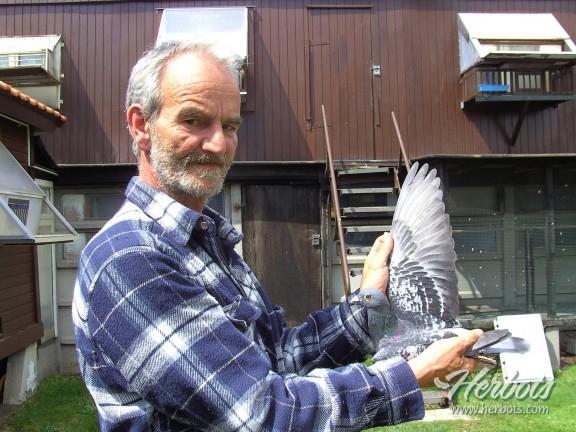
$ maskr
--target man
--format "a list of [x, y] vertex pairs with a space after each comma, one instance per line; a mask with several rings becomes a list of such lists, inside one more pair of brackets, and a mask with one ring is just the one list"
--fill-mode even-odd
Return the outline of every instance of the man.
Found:
[[[341, 305], [315, 312], [299, 328], [285, 328], [280, 309], [273, 306], [248, 267], [232, 249], [242, 236], [226, 220], [205, 205], [209, 197], [219, 192], [235, 153], [240, 117], [240, 96], [233, 68], [204, 46], [168, 42], [146, 53], [133, 69], [127, 94], [127, 121], [139, 162], [139, 178], [134, 178], [127, 187], [125, 204], [82, 252], [74, 301], [74, 320], [81, 373], [97, 405], [102, 431], [175, 431], [186, 430], [307, 431], [358, 430], [375, 424], [391, 424], [423, 417], [423, 400], [418, 384], [428, 384], [436, 376], [475, 365], [462, 354], [479, 337], [475, 333], [438, 342], [409, 363], [398, 357], [367, 367], [360, 363], [374, 348], [367, 332], [366, 311], [354, 294]], [[386, 289], [388, 274], [386, 263], [393, 243], [387, 234], [376, 241], [365, 267], [362, 286]]]

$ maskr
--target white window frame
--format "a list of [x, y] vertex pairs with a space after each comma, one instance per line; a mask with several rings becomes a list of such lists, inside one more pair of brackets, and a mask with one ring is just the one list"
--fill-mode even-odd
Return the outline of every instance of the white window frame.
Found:
[[[54, 338], [58, 338], [59, 334], [58, 329], [58, 306], [57, 283], [56, 251], [56, 248], [54, 244], [45, 244], [38, 246], [46, 247], [50, 247], [51, 251], [51, 264], [52, 272], [51, 276], [52, 290], [52, 297], [53, 329], [54, 335], [49, 338], [43, 336], [40, 343], [44, 343]], [[35, 179], [36, 184], [40, 187], [48, 190], [47, 199], [52, 203], [54, 199], [54, 187], [53, 182], [41, 179]], [[42, 290], [40, 286], [38, 290]]]

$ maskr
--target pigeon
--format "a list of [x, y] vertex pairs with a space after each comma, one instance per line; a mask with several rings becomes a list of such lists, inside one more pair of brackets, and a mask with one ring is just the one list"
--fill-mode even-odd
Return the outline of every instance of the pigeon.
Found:
[[[439, 339], [456, 336], [465, 332], [457, 319], [459, 308], [456, 268], [456, 256], [449, 217], [446, 213], [440, 179], [435, 169], [430, 170], [426, 163], [420, 168], [417, 161], [409, 171], [401, 190], [392, 221], [391, 234], [395, 242], [389, 265], [389, 283], [385, 294], [375, 288], [367, 288], [360, 291], [360, 300], [367, 308], [368, 328], [373, 344], [378, 349], [373, 359], [377, 361], [400, 355], [407, 360], [417, 356], [429, 345]], [[530, 345], [522, 338], [512, 338], [509, 332], [500, 329], [484, 333], [477, 342], [465, 355], [472, 357], [489, 353], [503, 352], [504, 349], [514, 352], [526, 351]]]

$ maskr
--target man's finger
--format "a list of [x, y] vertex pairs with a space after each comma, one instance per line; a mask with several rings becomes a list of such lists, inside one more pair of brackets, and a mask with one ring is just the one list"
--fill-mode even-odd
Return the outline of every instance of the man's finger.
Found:
[[474, 329], [461, 336], [463, 340], [464, 344], [464, 351], [465, 351], [475, 343], [483, 333], [483, 331], [479, 329]]
[[371, 249], [369, 254], [369, 258], [374, 258], [378, 256], [382, 257], [382, 255], [387, 258], [392, 250], [393, 246], [393, 242], [392, 237], [388, 232], [386, 232], [377, 238], [374, 243]]

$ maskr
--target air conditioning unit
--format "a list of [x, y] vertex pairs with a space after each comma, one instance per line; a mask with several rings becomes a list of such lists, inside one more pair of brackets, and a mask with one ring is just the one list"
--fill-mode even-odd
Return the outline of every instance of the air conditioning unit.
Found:
[[45, 36], [9, 37], [0, 37], [0, 79], [24, 92], [28, 95], [56, 109], [60, 109], [61, 61], [61, 49], [62, 45], [61, 36], [57, 35], [47, 35]]

